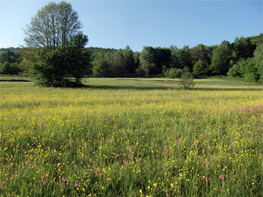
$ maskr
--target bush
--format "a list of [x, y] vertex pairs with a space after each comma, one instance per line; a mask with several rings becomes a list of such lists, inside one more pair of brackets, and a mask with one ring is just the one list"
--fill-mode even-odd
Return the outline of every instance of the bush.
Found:
[[227, 73], [228, 76], [233, 77], [240, 77], [241, 76], [239, 71], [240, 69], [238, 64], [234, 64], [236, 65], [233, 65], [233, 67], [231, 67]]
[[202, 77], [206, 76], [209, 70], [209, 68], [208, 70], [209, 66], [207, 62], [203, 61], [200, 59], [194, 64], [193, 69], [193, 75], [197, 77]]
[[182, 69], [172, 68], [171, 69], [167, 69], [164, 75], [166, 76], [164, 77], [175, 78], [180, 78], [182, 74], [183, 70]]
[[5, 63], [4, 61], [4, 63], [0, 65], [0, 73], [3, 74], [17, 75], [20, 71], [18, 64], [19, 63], [10, 63], [6, 61]]
[[184, 73], [183, 71], [180, 81], [181, 86], [186, 89], [192, 89], [190, 88], [194, 87], [195, 84], [193, 80], [194, 80], [194, 77], [193, 76], [188, 69], [184, 69]]

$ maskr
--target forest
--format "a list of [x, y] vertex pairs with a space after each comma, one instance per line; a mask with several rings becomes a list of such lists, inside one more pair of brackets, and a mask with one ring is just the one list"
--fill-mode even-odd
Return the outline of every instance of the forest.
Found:
[[[158, 77], [179, 78], [185, 69], [189, 70], [195, 78], [204, 78], [210, 76], [217, 76], [221, 75], [243, 79], [247, 81], [263, 83], [263, 33], [259, 35], [250, 37], [236, 37], [233, 43], [224, 40], [220, 45], [215, 45], [209, 46], [200, 44], [192, 48], [185, 46], [179, 49], [174, 44], [168, 48], [144, 46], [141, 52], [135, 52], [127, 45], [125, 49], [116, 49], [92, 47], [86, 47], [81, 50], [87, 55], [89, 69], [85, 75], [87, 77]], [[26, 48], [9, 48], [0, 48], [0, 73], [4, 75], [15, 75], [30, 76], [30, 63], [25, 56], [27, 55]]]

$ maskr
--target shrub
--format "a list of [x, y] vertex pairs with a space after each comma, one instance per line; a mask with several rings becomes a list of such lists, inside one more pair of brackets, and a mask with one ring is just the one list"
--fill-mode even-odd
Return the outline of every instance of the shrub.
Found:
[[194, 82], [194, 78], [193, 76], [188, 69], [184, 69], [184, 73], [183, 71], [180, 81], [181, 86], [186, 89], [192, 89], [190, 88], [194, 87], [195, 83]]

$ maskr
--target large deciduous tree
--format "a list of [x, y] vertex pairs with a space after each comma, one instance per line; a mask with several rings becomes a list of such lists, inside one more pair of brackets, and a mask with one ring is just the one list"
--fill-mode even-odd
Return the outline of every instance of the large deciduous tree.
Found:
[[69, 39], [70, 37], [75, 35], [80, 32], [82, 25], [78, 18], [78, 15], [76, 11], [73, 11], [71, 4], [70, 4], [63, 1], [59, 3], [52, 2], [47, 5], [37, 12], [35, 16], [31, 18], [30, 24], [23, 30], [26, 35], [25, 42], [28, 47], [49, 47], [55, 49], [59, 47]]
[[36, 16], [32, 18], [30, 23], [25, 30], [26, 35], [25, 42], [28, 48], [25, 58], [29, 59], [31, 66], [31, 73], [37, 78], [37, 84], [44, 86], [50, 86], [55, 87], [68, 86], [76, 83], [71, 82], [76, 82], [79, 84], [81, 78], [85, 76], [89, 68], [90, 54], [86, 53], [82, 50], [88, 41], [88, 37], [80, 31], [82, 25], [78, 19], [77, 12], [73, 11], [72, 6], [68, 3], [63, 1], [57, 4], [53, 2], [47, 5], [37, 12]]

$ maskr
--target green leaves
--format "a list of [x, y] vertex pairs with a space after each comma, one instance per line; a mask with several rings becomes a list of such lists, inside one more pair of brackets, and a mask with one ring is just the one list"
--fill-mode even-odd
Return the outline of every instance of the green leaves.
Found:
[[89, 65], [90, 57], [89, 53], [83, 53], [82, 50], [87, 42], [88, 40], [87, 36], [82, 34], [78, 34], [74, 37], [72, 37], [68, 43], [63, 46], [59, 47], [55, 50], [52, 50], [46, 53], [44, 49], [34, 52], [37, 61], [35, 61], [32, 68], [33, 72], [37, 79], [37, 85], [56, 87], [61, 87], [70, 86], [72, 83], [72, 81], [79, 83], [80, 79], [86, 75], [89, 69]]

